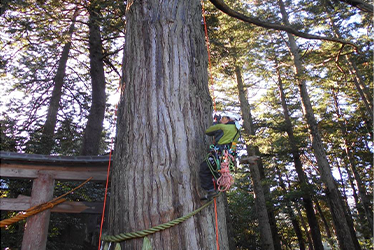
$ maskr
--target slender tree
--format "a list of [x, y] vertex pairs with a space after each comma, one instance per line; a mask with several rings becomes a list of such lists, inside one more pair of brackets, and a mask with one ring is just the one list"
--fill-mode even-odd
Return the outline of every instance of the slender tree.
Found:
[[303, 204], [305, 208], [310, 228], [313, 241], [314, 249], [317, 250], [323, 250], [323, 248], [320, 231], [317, 219], [315, 215], [313, 205], [312, 198], [306, 176], [303, 169], [302, 163], [300, 157], [300, 153], [294, 133], [293, 127], [289, 113], [288, 106], [287, 104], [282, 80], [278, 61], [275, 56], [274, 60], [278, 78], [277, 84], [279, 89], [279, 94], [283, 111], [285, 122], [285, 129], [287, 133], [293, 159], [296, 171], [297, 172], [301, 190], [302, 190]]
[[89, 19], [89, 47], [90, 69], [92, 92], [92, 102], [86, 127], [83, 138], [83, 143], [81, 153], [83, 155], [99, 155], [100, 142], [102, 138], [103, 123], [106, 104], [106, 94], [105, 89], [106, 87], [103, 58], [104, 60], [102, 41], [100, 32], [101, 0], [91, 1], [88, 7]]
[[[346, 126], [346, 122], [342, 116], [338, 99], [336, 92], [332, 89], [332, 95], [335, 108], [338, 119], [341, 132], [343, 136], [344, 148], [346, 154], [349, 162], [349, 165], [354, 176], [355, 182], [358, 189], [361, 202], [356, 204], [364, 208], [366, 218], [368, 225], [373, 225], [373, 222], [370, 200], [367, 194], [366, 188], [363, 184], [362, 179], [357, 169], [356, 162], [354, 158], [353, 151], [350, 145], [353, 144], [348, 141], [348, 131]], [[371, 226], [369, 226], [369, 229], [373, 234], [373, 230]]]
[[[326, 193], [329, 198], [329, 203], [339, 243], [341, 249], [361, 249], [357, 240], [356, 235], [352, 234], [348, 221], [344, 205], [343, 204], [341, 196], [331, 172], [330, 166], [325, 153], [323, 144], [317, 125], [309, 95], [307, 90], [306, 81], [304, 77], [304, 71], [295, 39], [291, 34], [288, 33], [288, 40], [295, 67], [296, 78], [302, 101], [303, 111], [310, 130], [313, 149], [315, 157], [316, 157], [321, 177], [326, 187]], [[289, 19], [282, 0], [278, 0], [283, 20], [286, 25], [289, 25]]]
[[[261, 160], [250, 163], [249, 165], [253, 184], [253, 188], [256, 195], [256, 206], [260, 229], [262, 248], [265, 249], [275, 249], [276, 247], [274, 241], [274, 232], [271, 228], [270, 219], [271, 215], [269, 215], [268, 208], [266, 204], [265, 192], [261, 180], [262, 180], [259, 169], [262, 164]], [[255, 131], [253, 127], [252, 117], [249, 104], [244, 89], [240, 68], [236, 65], [235, 71], [238, 87], [239, 97], [243, 120], [243, 125], [244, 129], [248, 135], [254, 135]], [[259, 156], [259, 150], [252, 146], [248, 144], [247, 147], [247, 152], [248, 156]], [[277, 230], [275, 230], [275, 234], [277, 234]]]
[[[360, 96], [361, 100], [363, 103], [366, 109], [369, 118], [372, 124], [373, 122], [373, 107], [372, 103], [373, 99], [361, 73], [352, 57], [347, 54], [344, 57], [343, 61], [348, 65], [348, 74], [353, 81], [355, 87]], [[342, 35], [337, 26], [335, 23], [334, 19], [329, 15], [330, 22], [332, 29], [338, 39], [342, 37]], [[347, 73], [343, 71], [341, 67], [338, 68], [344, 73]]]
[[[287, 198], [285, 198], [285, 200], [286, 210], [289, 215], [290, 219], [292, 224], [299, 243], [299, 246], [300, 250], [305, 250], [305, 243], [301, 229], [299, 224], [296, 218], [296, 216], [291, 205], [291, 201]], [[280, 170], [278, 166], [275, 166], [278, 175], [279, 183], [280, 187], [283, 189], [284, 193], [288, 193], [287, 192], [286, 186], [282, 178], [282, 175]], [[308, 243], [311, 244], [311, 242]]]
[[76, 8], [72, 18], [72, 23], [70, 26], [67, 36], [66, 43], [64, 46], [59, 62], [57, 71], [54, 80], [54, 85], [51, 97], [49, 103], [48, 111], [46, 120], [44, 125], [39, 149], [36, 153], [45, 154], [50, 154], [51, 151], [54, 145], [54, 140], [53, 136], [55, 131], [57, 120], [57, 116], [60, 105], [60, 102], [62, 94], [62, 89], [64, 84], [64, 80], [67, 62], [69, 57], [69, 53], [71, 46], [72, 42], [71, 41], [74, 30], [75, 21], [78, 14], [79, 10]]

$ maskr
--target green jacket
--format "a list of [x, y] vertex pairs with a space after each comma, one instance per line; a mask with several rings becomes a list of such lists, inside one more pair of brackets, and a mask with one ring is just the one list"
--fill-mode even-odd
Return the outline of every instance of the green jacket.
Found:
[[229, 122], [226, 124], [217, 124], [210, 127], [205, 131], [206, 134], [210, 136], [214, 136], [218, 134], [223, 133], [222, 137], [219, 139], [217, 143], [218, 145], [229, 144], [233, 142], [237, 142], [239, 138], [239, 132], [236, 127], [234, 122]]

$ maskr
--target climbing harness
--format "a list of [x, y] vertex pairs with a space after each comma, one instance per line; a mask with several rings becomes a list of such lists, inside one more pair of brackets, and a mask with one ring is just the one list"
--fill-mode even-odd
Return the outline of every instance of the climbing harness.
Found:
[[231, 150], [226, 149], [220, 150], [212, 144], [210, 147], [210, 151], [206, 156], [205, 160], [211, 172], [213, 177], [217, 183], [218, 187], [217, 188], [220, 192], [228, 191], [233, 183], [234, 183], [234, 179], [231, 173], [235, 168], [235, 159]]

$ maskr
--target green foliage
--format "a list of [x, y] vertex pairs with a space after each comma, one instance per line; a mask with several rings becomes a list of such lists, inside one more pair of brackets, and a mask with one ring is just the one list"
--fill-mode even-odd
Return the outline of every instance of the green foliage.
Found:
[[[259, 147], [266, 175], [263, 183], [270, 187], [271, 205], [274, 209], [280, 235], [284, 249], [294, 249], [297, 244], [287, 203], [291, 205], [299, 223], [307, 220], [303, 205], [301, 187], [294, 167], [293, 156], [277, 83], [281, 79], [294, 133], [308, 183], [307, 188], [321, 206], [322, 212], [317, 215], [324, 241], [329, 242], [326, 226], [332, 231], [331, 214], [327, 205], [324, 187], [312, 149], [312, 144], [301, 105], [292, 57], [289, 50], [285, 33], [257, 27], [229, 17], [208, 4], [206, 8], [214, 81], [214, 93], [218, 110], [232, 110], [239, 112], [239, 106], [235, 67], [242, 71], [245, 94], [249, 103], [256, 135], [242, 135], [248, 145]], [[78, 155], [82, 144], [82, 136], [92, 100], [91, 95], [88, 51], [87, 2], [49, 0], [45, 1], [3, 1], [0, 12], [0, 47], [7, 52], [0, 55], [0, 81], [4, 88], [6, 100], [2, 100], [1, 131], [0, 150], [16, 152], [35, 153], [42, 147], [40, 141], [59, 59], [64, 45], [68, 40], [68, 30], [72, 22], [72, 15], [76, 7], [80, 10], [74, 32], [55, 133], [52, 153], [59, 155]], [[369, 196], [373, 196], [373, 124], [355, 84], [355, 71], [360, 74], [365, 86], [369, 103], [373, 104], [373, 66], [372, 16], [349, 6], [342, 1], [289, 1], [285, 3], [292, 27], [304, 32], [347, 39], [358, 45], [357, 49], [347, 45], [343, 47], [334, 43], [296, 38], [304, 67], [303, 77], [306, 81], [318, 126], [335, 177], [339, 180], [339, 188], [346, 191], [362, 248], [372, 248], [370, 239], [360, 236], [368, 234], [360, 209], [351, 197], [355, 181], [350, 175], [350, 163], [347, 159], [346, 147], [350, 147], [359, 174]], [[101, 28], [108, 96], [105, 130], [102, 135], [101, 153], [108, 152], [109, 138], [115, 133], [110, 131], [115, 122], [113, 118], [114, 103], [111, 95], [117, 91], [124, 38], [125, 5], [123, 1], [96, 1], [89, 4], [100, 5], [101, 12], [97, 21]], [[229, 209], [233, 225], [237, 249], [259, 249], [260, 245], [258, 224], [253, 189], [248, 169], [241, 169], [237, 175], [235, 187], [228, 195]], [[89, 219], [70, 215], [52, 214], [47, 249], [84, 249], [74, 241], [69, 241], [67, 237], [86, 237], [72, 232], [83, 232]], [[277, 1], [227, 1], [230, 7], [246, 15], [271, 22], [281, 22], [280, 12]], [[1, 197], [14, 198], [21, 194], [30, 196], [32, 181], [1, 179]], [[90, 183], [68, 197], [74, 201], [103, 201], [103, 184]], [[19, 247], [21, 241], [24, 221], [2, 230], [1, 247]], [[56, 181], [55, 196], [60, 195], [75, 187], [78, 183]], [[2, 212], [1, 218], [12, 216], [16, 212]], [[337, 173], [339, 167], [342, 173], [342, 181]], [[308, 233], [302, 228], [303, 238]], [[282, 180], [285, 184], [284, 188], [279, 184]], [[352, 61], [357, 68], [352, 70]], [[321, 218], [326, 217], [327, 225]]]
[[242, 189], [238, 189], [233, 191], [228, 194], [229, 210], [233, 227], [234, 232], [233, 232], [236, 245], [237, 249], [257, 249], [260, 247], [259, 242], [259, 235], [256, 212], [253, 193]]
[[[208, 8], [208, 29], [212, 53], [213, 74], [215, 78], [214, 89], [218, 100], [217, 107], [225, 109], [233, 105], [238, 98], [236, 90], [235, 66], [239, 66], [242, 71], [244, 86], [249, 102], [256, 133], [254, 136], [242, 135], [246, 142], [259, 148], [265, 168], [265, 179], [263, 183], [269, 185], [280, 236], [285, 249], [293, 249], [299, 246], [286, 207], [286, 201], [292, 201], [294, 211], [301, 210], [298, 221], [308, 221], [303, 210], [302, 193], [296, 172], [293, 166], [293, 157], [278, 88], [276, 82], [282, 80], [286, 101], [302, 163], [309, 185], [302, 190], [308, 190], [320, 203], [331, 231], [331, 216], [325, 202], [325, 192], [313, 153], [309, 132], [301, 105], [292, 58], [286, 41], [286, 34], [258, 28], [233, 19], [213, 9]], [[373, 149], [372, 138], [372, 125], [362, 100], [353, 82], [352, 68], [346, 60], [353, 60], [368, 89], [369, 102], [373, 103], [373, 69], [369, 66], [372, 59], [372, 42], [368, 35], [372, 33], [371, 24], [367, 24], [368, 15], [354, 9], [347, 9], [347, 5], [341, 2], [322, 1], [285, 1], [292, 27], [306, 32], [328, 36], [334, 33], [332, 22], [342, 38], [358, 43], [360, 53], [355, 53], [352, 47], [317, 41], [297, 39], [302, 61], [306, 69], [303, 76], [306, 81], [320, 132], [323, 138], [325, 149], [328, 154], [334, 175], [337, 170], [335, 163], [342, 162], [345, 168], [349, 167], [344, 145], [347, 141], [352, 150], [362, 179], [368, 193], [372, 196], [373, 173], [369, 170], [372, 166]], [[249, 204], [243, 190], [250, 188], [249, 175], [236, 175], [236, 183], [240, 186], [230, 193], [229, 202], [234, 225], [238, 249], [256, 249], [255, 245], [248, 246], [240, 239], [246, 239], [250, 242], [258, 225], [252, 224], [256, 222], [256, 217], [248, 216], [248, 211], [253, 211], [253, 203]], [[231, 7], [249, 16], [260, 16], [269, 21], [281, 22], [279, 8], [275, 1], [268, 1], [245, 3], [241, 2], [225, 1]], [[332, 94], [333, 90], [337, 92], [341, 118], [337, 117], [336, 108]], [[328, 243], [327, 234], [323, 230], [326, 226], [319, 217], [320, 227], [324, 241]], [[342, 187], [353, 191], [346, 174]], [[286, 191], [279, 187], [281, 178], [286, 184]], [[354, 216], [354, 220], [361, 226], [365, 223]], [[356, 211], [356, 204], [350, 202], [352, 212]], [[262, 97], [258, 98], [255, 93], [263, 89]], [[363, 227], [357, 229], [360, 235], [365, 235]], [[342, 132], [341, 123], [348, 129], [346, 133]], [[281, 170], [281, 177], [275, 170], [275, 166]], [[365, 240], [361, 239], [363, 247]], [[306, 233], [303, 228], [304, 238]]]

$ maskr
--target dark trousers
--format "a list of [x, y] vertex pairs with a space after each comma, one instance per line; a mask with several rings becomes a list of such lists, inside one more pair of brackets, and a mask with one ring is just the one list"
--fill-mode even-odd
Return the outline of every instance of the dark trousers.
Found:
[[[209, 167], [207, 161], [209, 161], [213, 169], [216, 170], [217, 168], [214, 156], [210, 155], [209, 155], [206, 161], [205, 159], [200, 165], [199, 178], [200, 176], [200, 184], [203, 189], [207, 191], [209, 191], [215, 189], [215, 180]], [[216, 174], [217, 179], [218, 178], [218, 174]]]

